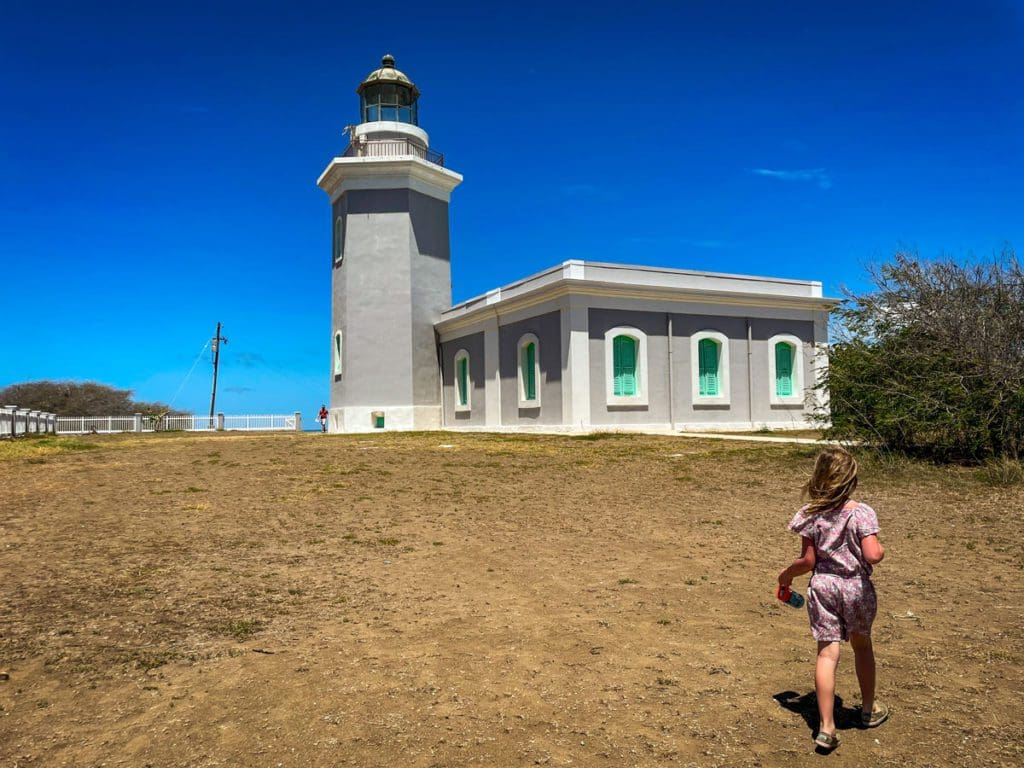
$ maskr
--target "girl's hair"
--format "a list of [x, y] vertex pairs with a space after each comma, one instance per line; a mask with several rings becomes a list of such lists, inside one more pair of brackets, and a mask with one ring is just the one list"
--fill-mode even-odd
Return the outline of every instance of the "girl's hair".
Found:
[[812, 475], [803, 488], [803, 494], [809, 498], [810, 502], [803, 510], [804, 516], [809, 516], [841, 508], [851, 496], [857, 486], [857, 463], [851, 454], [842, 447], [826, 447], [817, 457]]

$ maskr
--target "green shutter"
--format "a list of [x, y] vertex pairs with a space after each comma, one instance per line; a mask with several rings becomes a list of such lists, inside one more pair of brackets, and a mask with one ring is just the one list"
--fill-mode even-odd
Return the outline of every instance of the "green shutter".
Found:
[[525, 400], [531, 401], [536, 399], [536, 381], [535, 372], [536, 350], [535, 344], [531, 342], [525, 345], [522, 350], [523, 387], [524, 387]]
[[613, 373], [614, 377], [613, 392], [614, 396], [635, 396], [637, 392], [637, 381], [636, 368], [637, 356], [636, 351], [637, 341], [629, 336], [616, 336], [613, 340]]
[[700, 339], [698, 346], [699, 382], [699, 395], [704, 396], [719, 396], [719, 344], [710, 338]]
[[777, 396], [793, 396], [793, 364], [794, 350], [791, 344], [783, 342], [775, 344], [775, 369], [776, 379], [775, 383]]
[[460, 407], [468, 404], [468, 358], [462, 357], [458, 362], [458, 378], [459, 382], [458, 389], [458, 399]]

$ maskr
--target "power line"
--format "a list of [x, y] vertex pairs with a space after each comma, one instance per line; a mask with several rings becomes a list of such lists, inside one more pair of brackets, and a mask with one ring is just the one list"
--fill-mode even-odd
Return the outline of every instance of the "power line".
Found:
[[208, 339], [203, 345], [192, 365], [189, 371], [184, 378], [178, 388], [174, 396], [169, 403], [169, 407], [173, 407], [174, 403], [182, 390], [185, 384], [193, 372], [196, 366], [210, 344]]

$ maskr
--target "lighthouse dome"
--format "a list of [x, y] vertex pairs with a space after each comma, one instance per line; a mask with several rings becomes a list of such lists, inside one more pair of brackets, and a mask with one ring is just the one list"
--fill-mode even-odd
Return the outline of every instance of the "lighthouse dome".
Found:
[[402, 72], [395, 68], [395, 58], [388, 53], [382, 58], [381, 67], [369, 73], [356, 90], [360, 97], [361, 122], [394, 121], [418, 125], [417, 102], [420, 93], [414, 83]]

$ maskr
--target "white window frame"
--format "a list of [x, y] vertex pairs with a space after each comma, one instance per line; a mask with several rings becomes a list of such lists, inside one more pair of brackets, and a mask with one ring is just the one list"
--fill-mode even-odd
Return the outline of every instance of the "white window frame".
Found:
[[[648, 372], [647, 335], [642, 331], [632, 326], [618, 326], [607, 331], [604, 336], [605, 358], [606, 404], [610, 406], [648, 406]], [[621, 335], [632, 338], [638, 343], [637, 378], [637, 395], [614, 395], [614, 338]]]
[[[472, 407], [472, 389], [471, 361], [468, 351], [464, 349], [460, 349], [456, 353], [454, 357], [453, 373], [454, 411], [458, 413], [470, 412]], [[467, 372], [466, 379], [465, 404], [460, 404], [460, 397], [459, 362], [464, 359], [466, 360], [466, 368]]]
[[332, 340], [332, 355], [334, 359], [333, 371], [335, 376], [341, 376], [344, 370], [343, 357], [344, 346], [343, 341], [343, 332], [337, 329]]
[[[692, 404], [696, 406], [705, 405], [730, 405], [730, 373], [729, 340], [725, 334], [711, 330], [704, 330], [692, 335], [690, 344], [691, 370]], [[712, 396], [700, 395], [700, 389], [699, 342], [704, 339], [711, 339], [719, 345], [718, 363], [719, 383], [719, 395]]]
[[[516, 363], [518, 383], [518, 408], [523, 409], [540, 408], [541, 401], [540, 346], [538, 337], [532, 333], [527, 333], [520, 338], [516, 348], [517, 352]], [[523, 349], [530, 343], [534, 344], [534, 367], [535, 397], [531, 399], [526, 399], [526, 386], [525, 373], [523, 367]]]
[[[796, 336], [789, 334], [778, 334], [768, 339], [769, 369], [769, 397], [771, 405], [804, 405], [804, 354], [803, 350], [804, 342]], [[775, 348], [778, 343], [787, 343], [794, 347], [793, 370], [793, 396], [780, 396], [776, 394], [776, 357]]]

